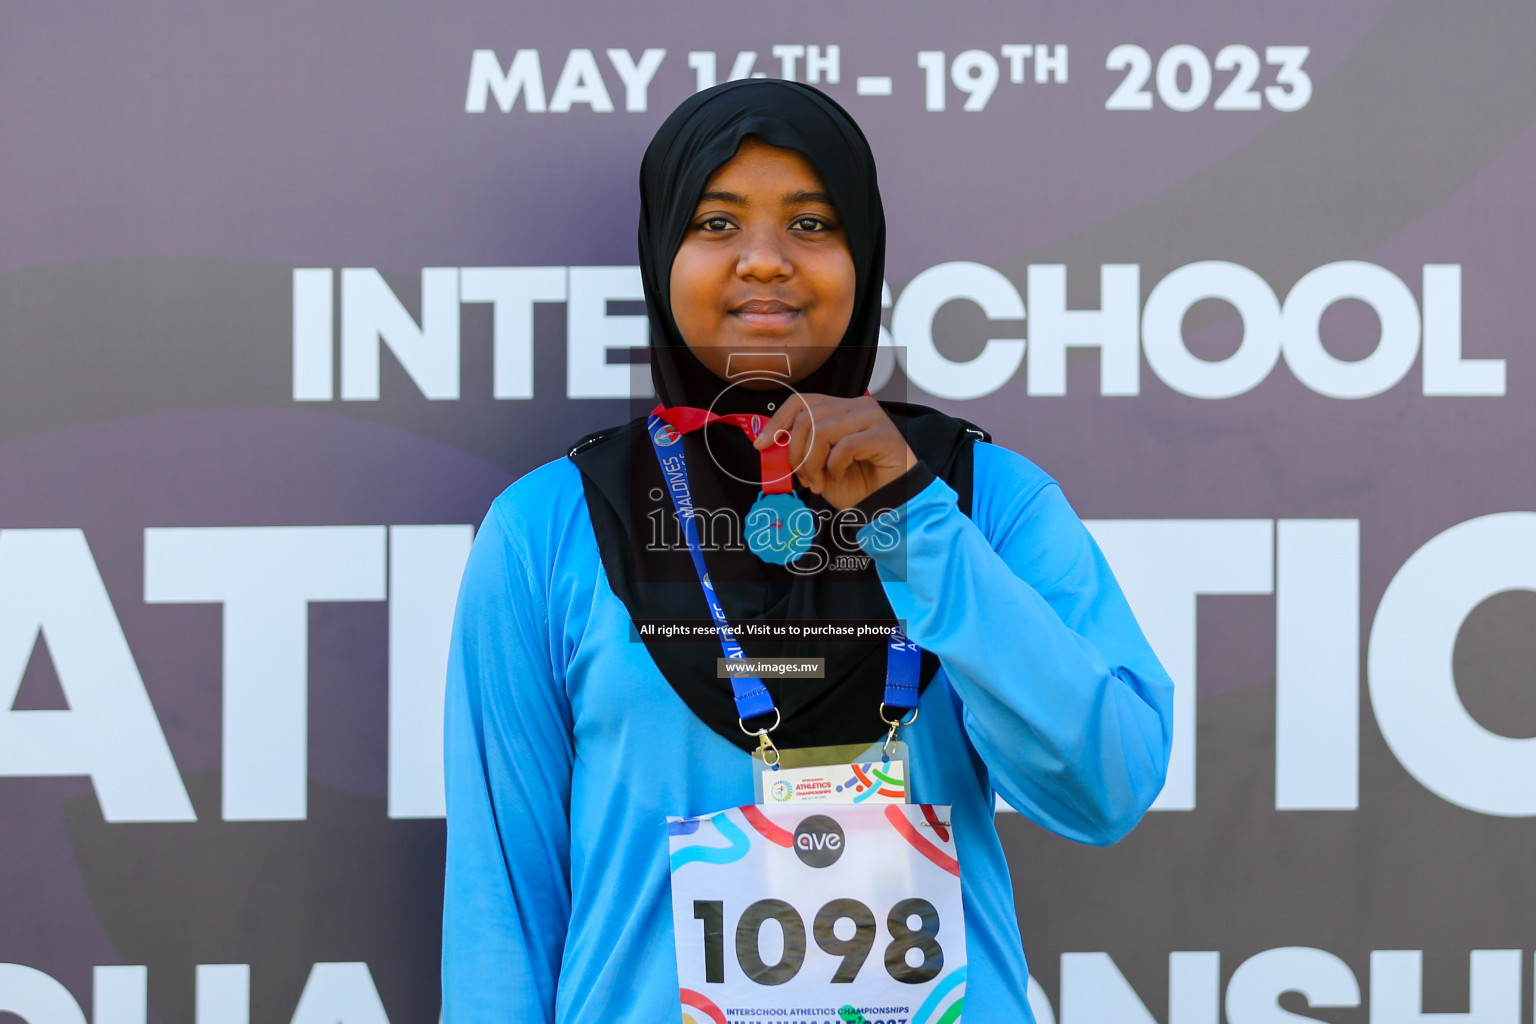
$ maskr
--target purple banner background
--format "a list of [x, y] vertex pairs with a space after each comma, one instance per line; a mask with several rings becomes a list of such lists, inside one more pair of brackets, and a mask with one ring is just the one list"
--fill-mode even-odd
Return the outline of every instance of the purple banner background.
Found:
[[[1536, 948], [1532, 820], [1480, 814], [1444, 800], [1417, 783], [1387, 747], [1371, 713], [1362, 648], [1386, 585], [1414, 552], [1447, 528], [1490, 513], [1536, 509], [1536, 369], [1531, 352], [1536, 9], [1511, 3], [1400, 3], [963, 5], [865, 0], [805, 7], [769, 28], [695, 0], [656, 8], [585, 0], [556, 4], [6, 5], [0, 30], [0, 530], [83, 529], [199, 819], [195, 824], [104, 823], [86, 778], [0, 778], [0, 958], [53, 976], [89, 1011], [93, 965], [147, 964], [151, 1022], [192, 1024], [195, 964], [251, 963], [252, 1024], [287, 1024], [314, 962], [366, 961], [393, 1024], [434, 1019], [442, 823], [385, 815], [387, 620], [385, 603], [317, 604], [309, 615], [309, 816], [302, 822], [223, 822], [219, 814], [221, 631], [218, 607], [144, 602], [146, 527], [476, 523], [497, 491], [588, 431], [629, 416], [628, 401], [566, 399], [566, 322], [558, 304], [534, 314], [534, 400], [493, 400], [489, 307], [464, 306], [460, 399], [429, 402], [397, 363], [384, 356], [378, 402], [293, 401], [293, 268], [378, 267], [412, 315], [420, 315], [420, 268], [633, 264], [637, 161], [656, 124], [694, 87], [686, 52], [754, 50], [771, 73], [773, 43], [840, 43], [843, 82], [827, 87], [865, 127], [880, 162], [895, 293], [932, 265], [966, 259], [997, 267], [1025, 294], [1028, 265], [1066, 264], [1069, 307], [1098, 308], [1100, 264], [1139, 264], [1142, 297], [1179, 266], [1216, 259], [1256, 270], [1281, 299], [1307, 271], [1340, 259], [1390, 269], [1420, 298], [1424, 264], [1460, 264], [1464, 355], [1506, 362], [1503, 395], [1425, 396], [1420, 362], [1386, 393], [1352, 402], [1317, 394], [1280, 363], [1256, 388], [1228, 400], [1198, 400], [1167, 387], [1143, 360], [1138, 396], [1100, 395], [1098, 355], [1070, 354], [1065, 397], [1027, 395], [1025, 374], [972, 401], [934, 400], [898, 376], [890, 391], [964, 415], [1054, 474], [1084, 519], [1343, 518], [1360, 521], [1361, 697], [1359, 809], [1275, 810], [1275, 596], [1201, 597], [1198, 615], [1198, 808], [1152, 815], [1117, 848], [1078, 848], [1010, 815], [1000, 818], [1033, 976], [1058, 1000], [1060, 953], [1107, 951], [1154, 1015], [1168, 1021], [1168, 952], [1220, 950], [1223, 982], [1253, 953], [1293, 944], [1332, 951], [1361, 981], [1360, 1006], [1309, 1010], [1291, 994], [1282, 1005], [1324, 1021], [1366, 1021], [1372, 950], [1423, 949], [1425, 1010], [1466, 1009], [1469, 950]], [[1122, 73], [1103, 68], [1113, 46], [1194, 44], [1209, 56], [1232, 43], [1308, 46], [1313, 98], [1302, 111], [1105, 111]], [[1460, 700], [1484, 727], [1509, 737], [1536, 737], [1532, 663], [1536, 597], [1517, 589], [1488, 599], [1463, 623], [1454, 658]], [[464, 112], [471, 51], [538, 48], [548, 90], [572, 47], [597, 53], [616, 112]], [[925, 110], [918, 50], [989, 50], [1012, 42], [1069, 44], [1068, 83], [1000, 82], [984, 110]], [[936, 345], [956, 361], [1021, 330], [957, 302], [935, 318]], [[645, 112], [628, 112], [605, 48], [666, 48]], [[1201, 303], [1184, 322], [1189, 350], [1213, 361], [1236, 349], [1242, 328], [1228, 305]], [[1324, 315], [1322, 338], [1339, 359], [1372, 352], [1380, 325], [1362, 304], [1344, 302]], [[66, 706], [44, 644], [23, 675], [15, 711]], [[891, 74], [891, 97], [856, 97], [854, 77]]]

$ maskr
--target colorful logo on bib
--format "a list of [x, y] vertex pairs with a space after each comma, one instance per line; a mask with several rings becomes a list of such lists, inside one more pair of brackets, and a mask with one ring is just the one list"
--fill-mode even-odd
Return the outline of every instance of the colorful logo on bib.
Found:
[[770, 790], [771, 795], [774, 800], [781, 803], [789, 801], [794, 795], [794, 789], [793, 785], [783, 780], [779, 780], [774, 782]]
[[653, 437], [657, 446], [668, 447], [680, 440], [681, 434], [668, 423], [663, 422], [654, 430]]
[[812, 815], [803, 820], [797, 827], [793, 835], [792, 847], [802, 862], [811, 867], [822, 868], [831, 866], [841, 857], [846, 847], [844, 834], [839, 824], [833, 819], [825, 815]]
[[895, 778], [878, 769], [873, 762], [860, 765], [856, 763], [849, 766], [853, 774], [847, 781], [837, 787], [838, 793], [850, 788], [855, 792], [854, 803], [861, 803], [875, 795], [900, 799], [905, 796], [905, 782], [901, 779]]
[[718, 1006], [705, 996], [690, 989], [682, 988], [680, 992], [682, 1007], [682, 1024], [727, 1024], [727, 1019]]
[[967, 967], [962, 965], [940, 979], [938, 983], [911, 1018], [911, 1024], [942, 1024], [959, 1021], [963, 1012]]

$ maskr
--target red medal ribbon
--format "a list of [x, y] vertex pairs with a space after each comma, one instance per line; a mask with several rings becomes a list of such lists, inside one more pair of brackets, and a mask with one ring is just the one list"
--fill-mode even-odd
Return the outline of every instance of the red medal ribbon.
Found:
[[[740, 413], [722, 415], [694, 407], [677, 407], [667, 408], [659, 404], [652, 412], [682, 435], [700, 429], [709, 423], [722, 422], [736, 426], [742, 430], [750, 440], [755, 441], [771, 418], [762, 414]], [[787, 442], [776, 443], [760, 452], [762, 491], [767, 494], [793, 492], [793, 478]]]

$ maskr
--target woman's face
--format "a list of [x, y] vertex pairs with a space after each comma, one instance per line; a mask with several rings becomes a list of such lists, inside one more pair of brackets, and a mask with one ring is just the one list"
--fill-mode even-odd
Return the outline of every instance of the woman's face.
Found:
[[[726, 380], [765, 374], [780, 381], [799, 381], [823, 365], [840, 342], [851, 319], [856, 288], [855, 268], [843, 228], [819, 175], [804, 155], [747, 137], [734, 156], [709, 179], [671, 269], [670, 286], [673, 317], [688, 347], [714, 374]], [[771, 388], [775, 379], [743, 380], [746, 387]]]

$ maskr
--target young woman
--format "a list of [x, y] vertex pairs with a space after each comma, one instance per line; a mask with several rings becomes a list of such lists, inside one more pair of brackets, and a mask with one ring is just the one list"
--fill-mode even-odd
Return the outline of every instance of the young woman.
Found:
[[[1053, 480], [1023, 457], [980, 440], [981, 430], [931, 410], [876, 401], [867, 394], [878, 338], [886, 233], [871, 152], [849, 115], [815, 88], [764, 79], [731, 83], [692, 96], [662, 126], [643, 159], [640, 246], [658, 412], [594, 436], [518, 481], [495, 501], [480, 530], [462, 584], [452, 646], [447, 707], [448, 852], [442, 953], [446, 1023], [678, 1021], [680, 1011], [666, 821], [755, 803], [753, 750], [878, 743], [894, 716], [911, 756], [906, 780], [913, 803], [948, 805], [960, 862], [966, 959], [965, 1021], [1014, 1023], [1031, 1019], [1011, 882], [992, 820], [995, 794], [1041, 825], [1083, 843], [1114, 843], [1138, 821], [1163, 784], [1171, 737], [1171, 684], [1146, 643], [1103, 558]], [[717, 676], [718, 639], [667, 640], [636, 625], [711, 621], [713, 600], [748, 657], [823, 657], [824, 678], [752, 680], [763, 703], [742, 705], [743, 686]], [[898, 622], [922, 653], [909, 663], [910, 712], [890, 714], [897, 650], [882, 643], [753, 639], [751, 623]], [[783, 516], [816, 524], [811, 536], [786, 539], [784, 525], [743, 538], [752, 509], [770, 493], [784, 496]], [[675, 465], [686, 464], [682, 491], [709, 529], [698, 567], [679, 527]]]

